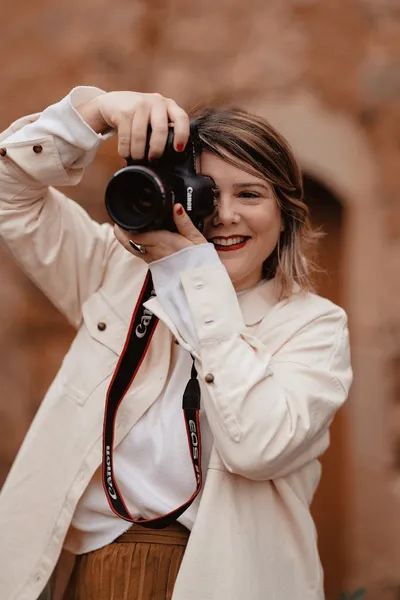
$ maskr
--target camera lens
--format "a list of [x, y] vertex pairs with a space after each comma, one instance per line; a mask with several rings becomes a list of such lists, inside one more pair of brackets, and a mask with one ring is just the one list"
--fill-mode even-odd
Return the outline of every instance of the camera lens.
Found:
[[136, 197], [134, 201], [128, 201], [125, 210], [127, 211], [131, 210], [133, 212], [139, 215], [147, 215], [152, 208], [152, 199], [154, 195], [154, 189], [152, 189], [150, 185], [146, 184], [139, 189], [137, 187]]
[[106, 208], [112, 220], [124, 229], [131, 231], [144, 231], [155, 222], [163, 211], [166, 195], [164, 185], [156, 173], [147, 167], [137, 166], [130, 166], [122, 169], [115, 174], [108, 184], [106, 192]]

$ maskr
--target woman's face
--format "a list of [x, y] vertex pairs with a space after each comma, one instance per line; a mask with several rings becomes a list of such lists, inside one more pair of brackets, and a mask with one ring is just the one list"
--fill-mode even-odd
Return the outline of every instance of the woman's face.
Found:
[[280, 210], [271, 186], [264, 180], [248, 173], [226, 162], [212, 153], [204, 151], [200, 157], [201, 173], [211, 177], [214, 181], [218, 190], [216, 213], [205, 221], [204, 235], [208, 241], [213, 243], [231, 279], [237, 292], [253, 287], [261, 280], [263, 263], [273, 251], [279, 239], [282, 223]]

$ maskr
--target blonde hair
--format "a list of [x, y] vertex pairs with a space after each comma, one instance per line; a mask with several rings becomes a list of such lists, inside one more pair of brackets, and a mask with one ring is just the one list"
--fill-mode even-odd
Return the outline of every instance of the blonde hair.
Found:
[[245, 171], [263, 178], [271, 185], [280, 208], [284, 228], [280, 235], [277, 246], [263, 264], [263, 277], [270, 279], [275, 277], [279, 286], [279, 295], [281, 299], [289, 297], [293, 292], [295, 282], [304, 290], [309, 291], [313, 289], [311, 276], [312, 264], [305, 254], [307, 248], [321, 236], [312, 230], [309, 218], [309, 210], [304, 201], [302, 173], [298, 164], [288, 143], [265, 119], [238, 108], [207, 108], [195, 117], [194, 122], [197, 124], [202, 150], [210, 152]]

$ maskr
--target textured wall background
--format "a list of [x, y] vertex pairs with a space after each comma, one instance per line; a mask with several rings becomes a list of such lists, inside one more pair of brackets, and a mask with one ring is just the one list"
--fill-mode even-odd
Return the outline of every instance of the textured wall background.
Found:
[[[400, 522], [399, 515], [400, 423], [400, 316], [399, 312], [400, 280], [398, 273], [400, 261], [400, 4], [399, 0], [226, 0], [212, 1], [164, 0], [138, 1], [84, 0], [35, 1], [15, 0], [2, 6], [0, 128], [22, 115], [36, 111], [65, 95], [74, 85], [85, 84], [111, 89], [157, 91], [173, 97], [188, 109], [200, 103], [230, 103], [248, 106], [279, 106], [296, 97], [309, 97], [333, 119], [345, 119], [357, 133], [372, 159], [377, 185], [366, 193], [369, 202], [343, 196], [347, 249], [358, 243], [354, 259], [343, 254], [343, 298], [354, 328], [356, 380], [353, 409], [347, 412], [347, 435], [357, 440], [349, 448], [348, 529], [340, 534], [346, 539], [346, 578], [349, 589], [366, 584], [371, 600], [395, 599], [400, 587]], [[74, 334], [5, 253], [0, 249], [0, 441], [0, 483], [4, 479], [31, 420]], [[78, 189], [67, 190], [98, 219], [104, 219], [103, 192], [106, 182], [119, 163], [113, 141], [103, 147]], [[361, 168], [350, 173], [359, 190], [370, 174]], [[338, 189], [339, 184], [334, 177], [325, 184]], [[335, 133], [325, 140], [335, 147]], [[310, 143], [318, 133], [310, 131]]]

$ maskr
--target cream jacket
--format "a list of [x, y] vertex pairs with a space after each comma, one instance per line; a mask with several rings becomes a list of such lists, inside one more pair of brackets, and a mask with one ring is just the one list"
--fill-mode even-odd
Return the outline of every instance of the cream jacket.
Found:
[[[170, 364], [170, 351], [174, 336], [185, 348], [194, 351], [202, 387], [202, 401], [215, 439], [198, 513], [176, 583], [172, 600], [322, 600], [323, 580], [316, 544], [316, 531], [308, 509], [321, 474], [318, 458], [329, 445], [329, 424], [347, 396], [351, 378], [346, 314], [340, 308], [317, 295], [295, 292], [289, 300], [278, 302], [274, 282], [267, 282], [237, 299], [224, 267], [219, 266], [182, 272], [181, 278], [201, 345], [195, 351], [153, 297], [147, 305], [161, 320], [134, 385], [134, 402], [121, 405], [116, 432], [118, 444], [163, 390]], [[74, 341], [33, 422], [0, 496], [0, 600], [37, 600], [58, 561], [76, 504], [100, 463], [104, 397], [124, 342], [130, 317], [145, 275], [147, 265], [126, 252], [116, 241], [108, 224], [100, 225], [90, 219], [82, 208], [48, 185], [77, 184], [82, 175], [82, 162], [76, 161], [66, 173], [51, 135], [34, 141], [44, 149], [38, 153], [26, 142], [4, 144], [8, 153], [0, 157], [0, 234], [13, 256], [78, 331]], [[0, 141], [28, 121], [22, 119], [0, 137]], [[214, 375], [213, 383], [204, 382], [207, 372]], [[103, 332], [96, 327], [101, 320], [108, 325]]]

